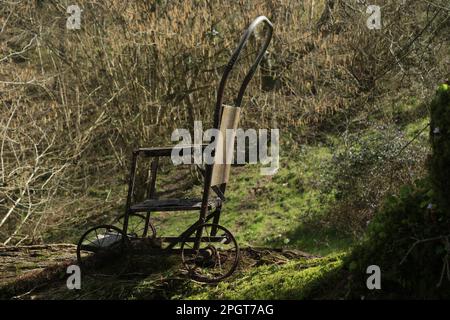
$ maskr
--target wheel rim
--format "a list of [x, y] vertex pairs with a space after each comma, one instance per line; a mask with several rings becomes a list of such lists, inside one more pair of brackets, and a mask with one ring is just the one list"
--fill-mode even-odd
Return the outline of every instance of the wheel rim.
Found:
[[129, 241], [127, 237], [123, 235], [122, 230], [112, 225], [100, 225], [92, 228], [85, 232], [78, 242], [77, 249], [77, 257], [78, 263], [84, 274], [92, 275], [96, 274], [110, 276], [123, 274], [128, 265], [128, 259], [127, 255], [129, 247], [128, 248]]
[[[184, 237], [181, 246], [182, 258], [183, 264], [192, 279], [202, 282], [217, 282], [231, 275], [235, 270], [239, 262], [240, 252], [237, 242], [231, 232], [220, 225], [209, 224], [205, 224], [196, 228], [189, 234]], [[194, 244], [193, 239], [200, 228], [202, 229], [202, 240], [198, 249], [194, 251]], [[212, 237], [212, 228], [217, 228], [216, 238]]]

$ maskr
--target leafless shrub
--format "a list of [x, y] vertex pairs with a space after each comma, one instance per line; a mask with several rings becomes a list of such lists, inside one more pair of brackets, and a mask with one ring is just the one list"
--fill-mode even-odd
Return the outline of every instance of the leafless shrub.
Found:
[[[2, 1], [0, 9], [0, 130], [1, 134], [0, 239], [2, 243], [38, 242], [43, 232], [52, 226], [71, 223], [118, 206], [124, 194], [120, 187], [104, 187], [108, 185], [122, 185], [127, 167], [129, 151], [138, 145], [158, 145], [169, 140], [170, 132], [177, 127], [191, 127], [195, 119], [211, 122], [215, 90], [221, 71], [246, 24], [259, 14], [266, 14], [275, 24], [275, 38], [257, 78], [248, 89], [243, 120], [244, 126], [282, 128], [282, 138], [304, 143], [319, 130], [330, 127], [344, 130], [341, 122], [335, 124], [332, 115], [340, 114], [347, 118], [356, 113], [368, 113], [379, 104], [391, 102], [412, 89], [421, 98], [427, 95], [437, 80], [448, 74], [448, 57], [442, 42], [449, 29], [449, 13], [447, 0], [420, 1], [410, 0], [406, 6], [394, 1], [376, 1], [383, 9], [383, 29], [375, 31], [366, 28], [365, 4], [349, 0], [304, 1], [282, 0], [231, 1], [109, 1], [81, 0], [76, 3], [83, 9], [81, 30], [66, 30], [68, 1], [62, 0], [36, 1]], [[239, 63], [241, 67], [229, 83], [228, 102], [230, 102], [258, 44], [258, 34]], [[98, 189], [109, 189], [103, 200], [93, 200], [86, 195]]]

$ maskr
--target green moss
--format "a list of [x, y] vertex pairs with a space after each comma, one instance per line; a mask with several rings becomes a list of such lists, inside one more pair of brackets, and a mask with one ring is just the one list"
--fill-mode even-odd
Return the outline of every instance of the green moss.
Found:
[[214, 287], [198, 285], [187, 299], [304, 299], [309, 297], [316, 291], [321, 291], [320, 287], [322, 283], [326, 283], [328, 279], [338, 271], [342, 265], [342, 255], [331, 255], [326, 257], [308, 260], [303, 259], [290, 262], [284, 265], [271, 265], [256, 267], [251, 271], [244, 273], [232, 282], [223, 282]]

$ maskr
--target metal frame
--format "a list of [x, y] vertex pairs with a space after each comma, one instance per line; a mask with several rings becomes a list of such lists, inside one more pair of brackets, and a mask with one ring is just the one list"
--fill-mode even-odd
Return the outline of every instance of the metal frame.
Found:
[[[221, 79], [217, 93], [214, 117], [214, 128], [219, 129], [222, 111], [222, 102], [227, 80], [234, 66], [247, 42], [254, 31], [259, 24], [264, 23], [268, 28], [264, 42], [254, 62], [244, 78], [234, 102], [234, 107], [241, 107], [242, 100], [246, 89], [249, 83], [253, 77], [270, 43], [273, 32], [273, 27], [271, 22], [264, 16], [259, 16], [252, 22], [244, 33], [238, 45], [226, 66]], [[155, 191], [155, 186], [158, 167], [159, 157], [165, 157], [170, 156], [175, 148], [180, 148], [179, 152], [184, 152], [190, 149], [192, 150], [196, 146], [188, 146], [184, 147], [146, 148], [139, 148], [133, 152], [130, 174], [123, 229], [123, 233], [127, 235], [128, 221], [128, 216], [130, 212], [132, 201], [138, 157], [142, 155], [146, 157], [154, 157], [151, 166], [151, 178], [149, 182], [147, 198], [153, 198]], [[171, 243], [165, 250], [171, 249], [179, 243], [184, 236], [202, 224], [212, 219], [214, 224], [219, 224], [222, 204], [212, 212], [208, 214], [208, 203], [210, 195], [213, 165], [206, 165], [202, 201], [199, 219], [178, 237], [159, 237], [162, 241]], [[214, 191], [224, 200], [224, 196], [226, 188], [226, 184], [224, 184]], [[198, 248], [201, 238], [201, 229], [195, 240], [195, 248]], [[151, 212], [147, 212], [146, 221], [146, 226], [148, 226]], [[207, 146], [202, 144], [202, 149]], [[216, 235], [214, 230], [212, 236]]]
[[[195, 210], [200, 210], [199, 219], [188, 228], [178, 237], [157, 237], [159, 241], [170, 244], [165, 248], [161, 247], [151, 251], [159, 254], [168, 253], [173, 253], [181, 250], [173, 248], [178, 244], [182, 242], [182, 249], [185, 242], [194, 242], [193, 251], [198, 250], [202, 241], [217, 242], [224, 240], [224, 236], [216, 236], [217, 228], [221, 228], [228, 231], [219, 225], [222, 204], [225, 198], [226, 183], [216, 186], [211, 187], [211, 184], [214, 164], [206, 166], [203, 174], [204, 178], [203, 191], [200, 208], [196, 207]], [[262, 23], [268, 27], [264, 42], [258, 53], [254, 62], [244, 78], [234, 102], [234, 107], [240, 108], [245, 91], [248, 85], [255, 73], [259, 64], [263, 58], [272, 38], [273, 28], [272, 23], [264, 16], [259, 16], [251, 23], [244, 33], [237, 47], [233, 53], [224, 70], [217, 92], [214, 114], [214, 120], [213, 129], [219, 129], [221, 121], [223, 108], [222, 100], [228, 77], [240, 55], [242, 51], [256, 27]], [[139, 148], [133, 151], [132, 155], [124, 219], [122, 230], [123, 236], [128, 237], [129, 214], [133, 212], [132, 205], [137, 167], [139, 157], [153, 158], [151, 163], [150, 178], [147, 187], [146, 199], [154, 199], [155, 193], [156, 180], [160, 157], [169, 157], [174, 150], [181, 154], [189, 150], [191, 152], [196, 147], [202, 147], [202, 152], [207, 145], [205, 144], [200, 146], [196, 145], [158, 148]], [[212, 189], [221, 200], [221, 201], [211, 213], [209, 209], [210, 193]], [[155, 208], [146, 212], [145, 223], [144, 237], [147, 236], [152, 211], [160, 211]], [[202, 237], [203, 225], [212, 219], [212, 224], [211, 233], [206, 237]], [[195, 237], [186, 237], [197, 229]], [[188, 209], [182, 208], [172, 211], [185, 211]], [[80, 240], [80, 248], [84, 235]], [[78, 248], [78, 253], [82, 249]]]

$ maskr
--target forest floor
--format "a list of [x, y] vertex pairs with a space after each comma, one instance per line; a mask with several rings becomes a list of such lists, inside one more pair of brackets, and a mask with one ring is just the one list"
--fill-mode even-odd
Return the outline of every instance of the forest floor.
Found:
[[[88, 276], [82, 278], [82, 289], [86, 286], [88, 290], [68, 290], [66, 283], [68, 277], [67, 270], [68, 265], [76, 264], [76, 246], [71, 244], [50, 244], [46, 245], [38, 245], [11, 247], [0, 247], [0, 299], [57, 299], [64, 298], [77, 299], [90, 298], [102, 296], [97, 290], [89, 290], [97, 286], [99, 281], [111, 285], [118, 283], [123, 290], [117, 295], [118, 291], [107, 298], [123, 298], [138, 287], [152, 279], [152, 285], [147, 287], [145, 295], [149, 297], [168, 298], [180, 290], [176, 289], [193, 282], [183, 273], [181, 262], [178, 257], [169, 257], [170, 262], [164, 257], [163, 269], [153, 263], [162, 258], [158, 256], [147, 255], [131, 258], [150, 268], [137, 273], [129, 273], [125, 272], [119, 276], [114, 276], [99, 278]], [[303, 259], [308, 260], [318, 257], [296, 250], [287, 250], [268, 248], [248, 248], [242, 248], [239, 272], [246, 272], [252, 268], [267, 265], [283, 265], [293, 260]], [[172, 286], [174, 282], [178, 283], [176, 287]], [[109, 290], [104, 290], [107, 295]]]

